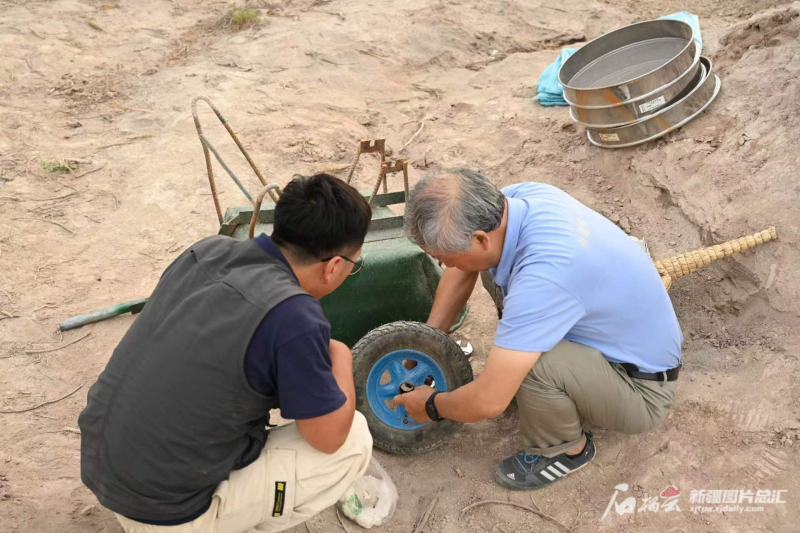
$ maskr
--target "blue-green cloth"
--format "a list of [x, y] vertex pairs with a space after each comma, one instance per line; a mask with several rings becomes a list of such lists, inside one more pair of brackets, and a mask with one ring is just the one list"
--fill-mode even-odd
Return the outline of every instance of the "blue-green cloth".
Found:
[[[563, 88], [558, 79], [558, 73], [562, 65], [577, 49], [569, 48], [563, 48], [556, 60], [545, 69], [540, 76], [538, 81], [537, 88], [538, 93], [533, 99], [537, 101], [544, 106], [564, 106], [568, 105], [563, 96]], [[694, 39], [698, 45], [702, 47], [702, 43], [699, 19], [695, 14], [683, 11], [660, 17], [660, 19], [681, 21], [690, 25], [693, 29]]]
[[566, 106], [567, 104], [563, 97], [563, 88], [558, 79], [558, 73], [564, 61], [578, 49], [572, 48], [563, 48], [557, 59], [542, 72], [537, 83], [537, 88], [538, 94], [533, 98], [544, 106]]
[[702, 41], [699, 20], [698, 16], [688, 12], [683, 11], [664, 16], [658, 18], [661, 20], [675, 20], [684, 22], [691, 26], [693, 30], [693, 37], [697, 44], [702, 48]]

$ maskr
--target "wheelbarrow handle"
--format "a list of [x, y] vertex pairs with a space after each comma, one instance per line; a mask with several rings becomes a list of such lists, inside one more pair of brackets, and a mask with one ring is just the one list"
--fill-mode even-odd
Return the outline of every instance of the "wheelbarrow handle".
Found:
[[[218, 218], [220, 225], [224, 221], [214, 180], [209, 149], [210, 144], [204, 136], [197, 109], [197, 103], [201, 101], [205, 102], [212, 110], [228, 132], [239, 149], [255, 173], [262, 185], [267, 185], [266, 180], [226, 120], [210, 99], [204, 96], [198, 96], [191, 101], [192, 114], [196, 129], [202, 145], [205, 159], [209, 183]], [[245, 190], [233, 174], [226, 166], [215, 152], [215, 156], [243, 191]], [[252, 201], [249, 193], [245, 192], [248, 199]]]
[[142, 311], [147, 300], [146, 298], [139, 299], [122, 303], [90, 313], [69, 318], [60, 323], [60, 331], [66, 331], [111, 318], [122, 314], [129, 313], [136, 314]]
[[255, 229], [263, 200], [267, 193], [269, 193], [272, 200], [277, 204], [281, 193], [280, 186], [274, 183], [268, 185], [261, 190], [254, 203], [253, 213], [249, 224], [248, 235], [250, 239], [254, 239]]

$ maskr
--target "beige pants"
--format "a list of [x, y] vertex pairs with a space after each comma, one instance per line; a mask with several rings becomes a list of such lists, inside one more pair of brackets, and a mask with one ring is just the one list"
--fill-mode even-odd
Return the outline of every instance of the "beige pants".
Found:
[[229, 479], [219, 485], [213, 497], [210, 510], [192, 522], [176, 526], [154, 526], [141, 523], [116, 515], [126, 533], [235, 533], [254, 532], [265, 533], [283, 531], [301, 523], [335, 503], [367, 469], [372, 453], [372, 439], [364, 416], [357, 411], [350, 432], [344, 445], [336, 453], [328, 455], [313, 449], [300, 435], [294, 423], [271, 430], [266, 446], [257, 460], [242, 470], [232, 472]]
[[583, 435], [582, 420], [604, 428], [628, 434], [643, 433], [658, 425], [667, 415], [674, 399], [677, 382], [662, 382], [630, 378], [620, 365], [609, 363], [598, 350], [573, 342], [563, 340], [550, 351], [543, 354], [525, 378], [516, 395], [520, 418], [520, 432], [526, 452], [551, 457], [560, 454], [578, 445]]

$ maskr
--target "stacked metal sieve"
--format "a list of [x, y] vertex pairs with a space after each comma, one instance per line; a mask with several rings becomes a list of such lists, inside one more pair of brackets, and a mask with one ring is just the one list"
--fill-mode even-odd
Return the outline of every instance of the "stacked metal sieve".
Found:
[[558, 76], [564, 90], [564, 98], [570, 106], [570, 118], [586, 127], [589, 140], [595, 145], [608, 148], [619, 148], [633, 146], [658, 138], [680, 127], [701, 113], [715, 98], [721, 87], [721, 81], [712, 71], [711, 61], [701, 55], [701, 45], [694, 39], [692, 27], [684, 22], [673, 20], [656, 20], [635, 24], [610, 32], [588, 43], [567, 59], [560, 69]]

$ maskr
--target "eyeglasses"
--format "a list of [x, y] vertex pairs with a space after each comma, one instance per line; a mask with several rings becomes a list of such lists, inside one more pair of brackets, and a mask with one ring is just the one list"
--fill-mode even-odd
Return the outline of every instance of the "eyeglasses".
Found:
[[340, 257], [348, 262], [352, 263], [354, 265], [353, 269], [349, 275], [350, 276], [354, 275], [360, 272], [363, 267], [365, 263], [365, 255], [362, 254], [359, 258], [354, 261], [345, 256], [340, 255], [338, 256], [334, 256], [324, 259], [319, 260], [324, 263], [330, 261], [336, 257]]

